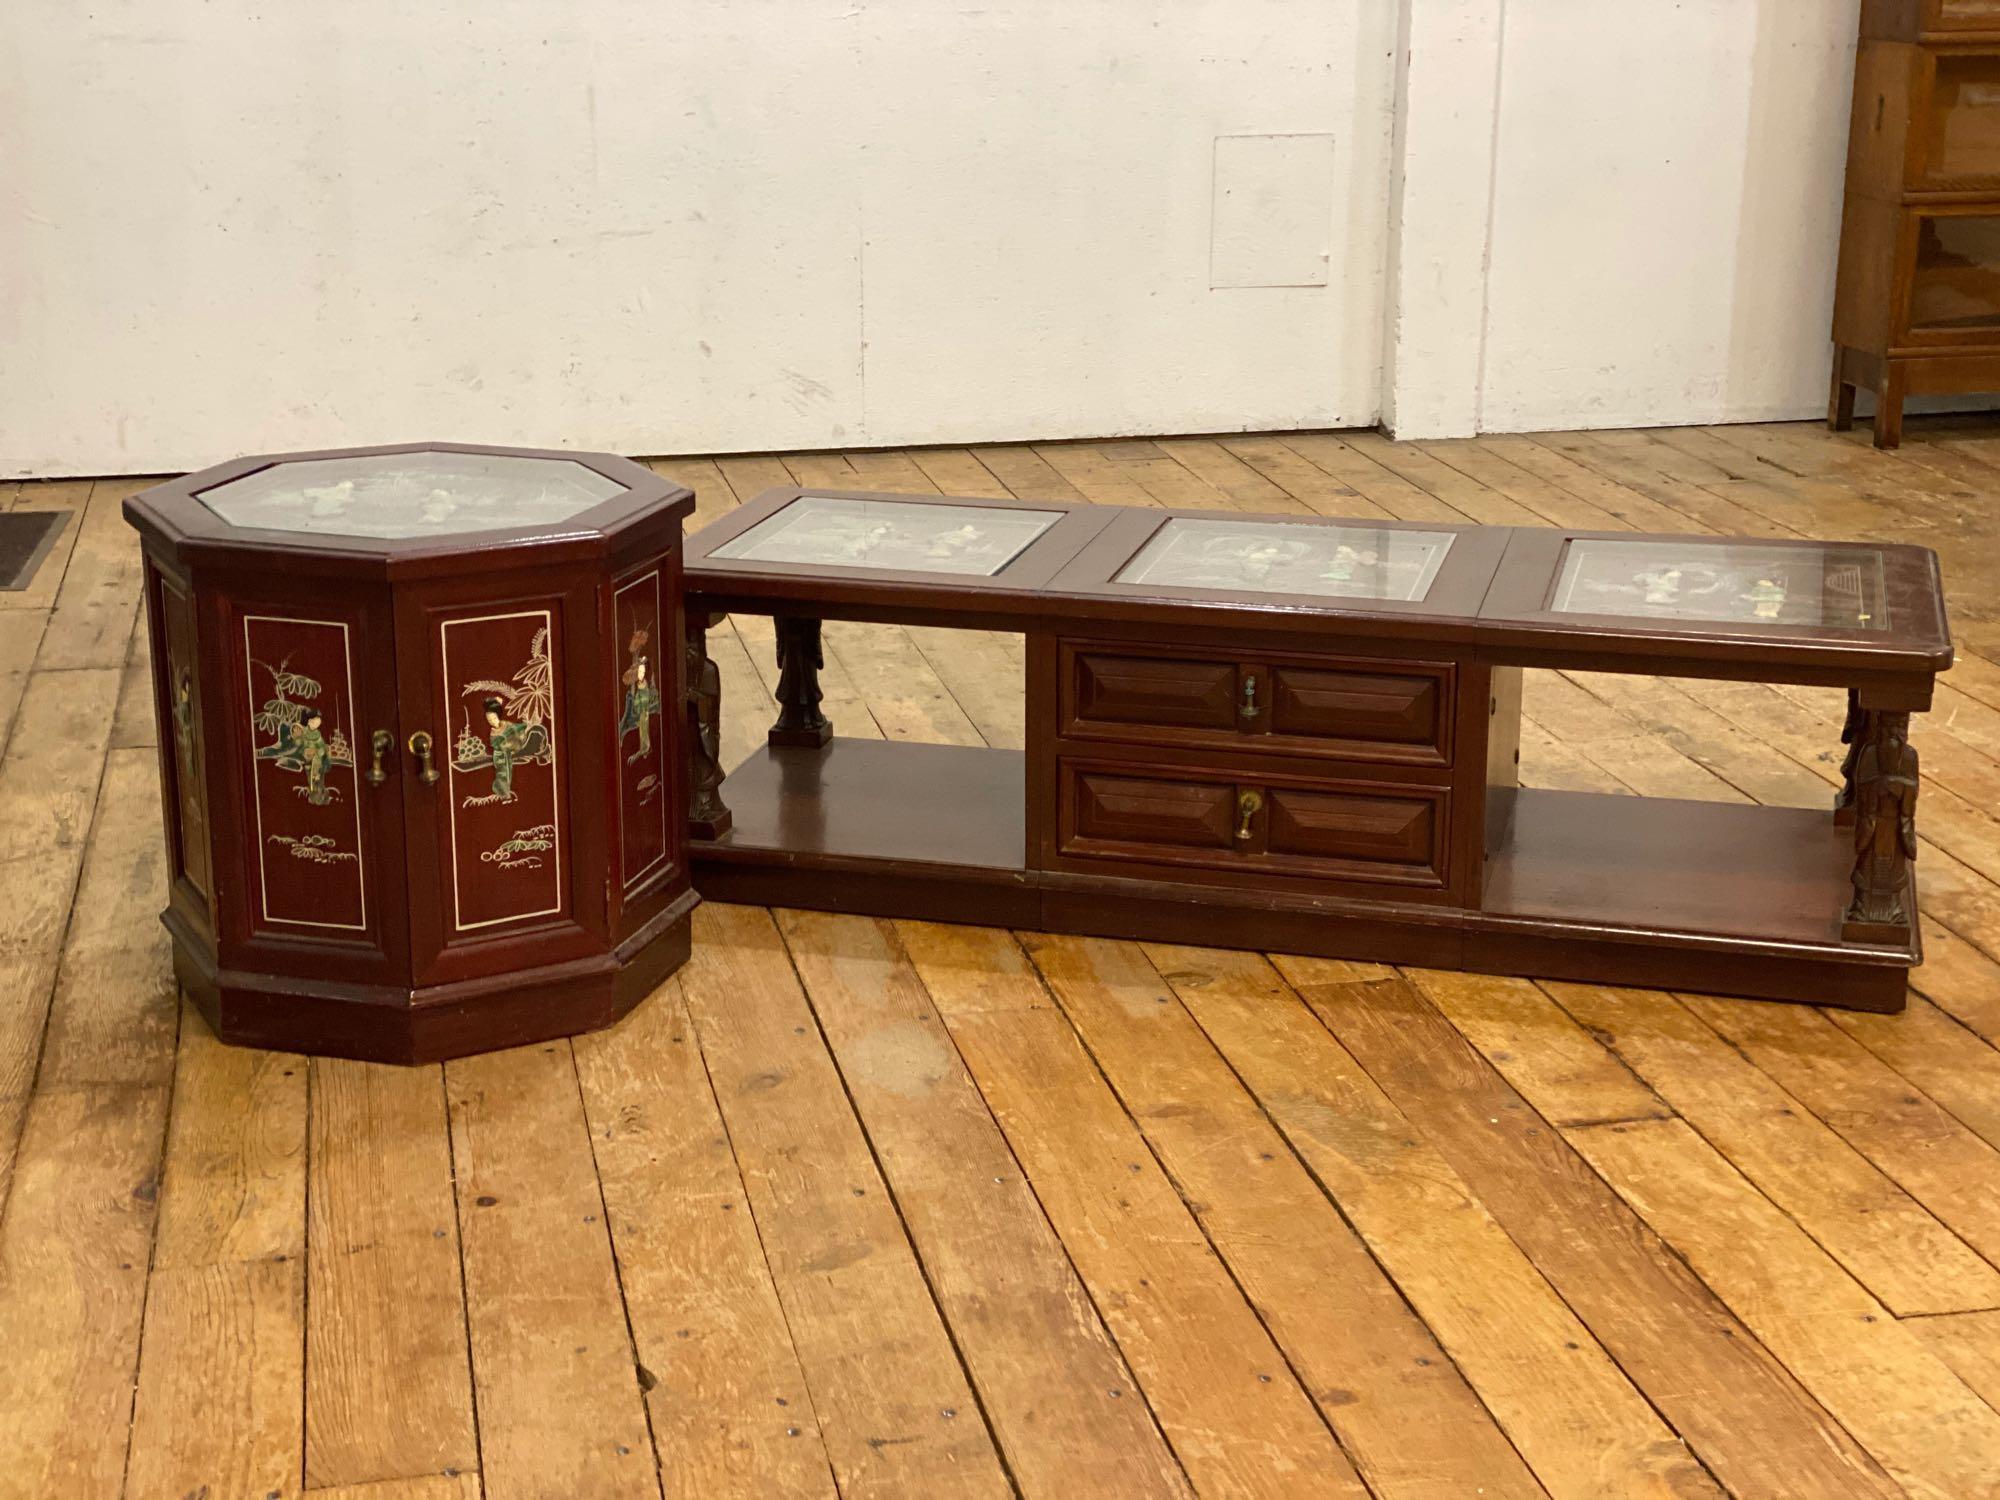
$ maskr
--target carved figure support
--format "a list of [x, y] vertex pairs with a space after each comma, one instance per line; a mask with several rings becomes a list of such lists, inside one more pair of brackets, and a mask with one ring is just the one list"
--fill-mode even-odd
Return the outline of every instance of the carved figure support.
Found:
[[780, 714], [768, 734], [768, 742], [775, 746], [823, 747], [834, 737], [831, 723], [819, 709], [822, 698], [818, 674], [824, 663], [819, 619], [778, 615], [774, 622], [779, 678], [776, 693]]
[[1914, 816], [1919, 792], [1919, 759], [1908, 743], [1909, 713], [1878, 711], [1867, 714], [1853, 770], [1854, 864], [1851, 879], [1854, 894], [1841, 930], [1844, 942], [1897, 943], [1907, 941], [1916, 916], [1912, 866], [1917, 848]]
[[1834, 799], [1835, 823], [1840, 826], [1851, 826], [1855, 820], [1855, 774], [1868, 729], [1869, 712], [1861, 707], [1858, 692], [1849, 689], [1846, 719], [1841, 734], [1841, 740], [1846, 749], [1841, 768], [1843, 786]]
[[725, 775], [719, 759], [719, 734], [721, 689], [719, 669], [705, 651], [706, 632], [719, 619], [703, 614], [691, 614], [686, 621], [685, 672], [686, 681], [685, 732], [690, 775], [689, 834], [698, 839], [718, 839], [729, 831], [733, 816], [718, 794]]

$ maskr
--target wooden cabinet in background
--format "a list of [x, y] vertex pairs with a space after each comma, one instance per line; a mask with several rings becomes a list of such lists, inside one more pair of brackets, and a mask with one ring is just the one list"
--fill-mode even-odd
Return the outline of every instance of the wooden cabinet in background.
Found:
[[1885, 448], [1900, 443], [1903, 403], [1909, 395], [2000, 391], [2000, 0], [1865, 0], [1858, 55], [1833, 332], [1835, 347], [1829, 422], [1838, 431], [1851, 427], [1858, 388], [1876, 395], [1875, 442]]

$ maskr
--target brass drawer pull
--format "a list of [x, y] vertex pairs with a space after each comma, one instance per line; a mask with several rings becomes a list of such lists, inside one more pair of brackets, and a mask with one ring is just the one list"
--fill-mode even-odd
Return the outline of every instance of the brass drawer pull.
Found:
[[1246, 676], [1242, 686], [1242, 702], [1239, 708], [1239, 717], [1245, 720], [1252, 720], [1258, 717], [1262, 711], [1256, 701], [1257, 689], [1257, 679], [1254, 673]]
[[412, 734], [408, 742], [409, 749], [418, 757], [420, 765], [419, 780], [427, 785], [435, 784], [440, 778], [432, 758], [432, 737], [426, 732], [421, 730]]
[[388, 729], [376, 729], [371, 736], [371, 765], [365, 777], [369, 785], [379, 787], [385, 783], [387, 776], [385, 757], [393, 746], [393, 736]]
[[1261, 793], [1250, 788], [1239, 791], [1237, 800], [1238, 824], [1234, 836], [1238, 842], [1248, 842], [1254, 837], [1253, 830], [1254, 819], [1265, 803]]

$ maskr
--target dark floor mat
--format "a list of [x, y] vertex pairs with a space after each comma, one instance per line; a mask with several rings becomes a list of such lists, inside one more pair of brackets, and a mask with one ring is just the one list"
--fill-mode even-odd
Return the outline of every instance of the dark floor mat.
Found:
[[72, 514], [67, 510], [31, 511], [0, 512], [0, 590], [20, 590], [28, 587], [40, 565], [61, 533], [63, 524]]

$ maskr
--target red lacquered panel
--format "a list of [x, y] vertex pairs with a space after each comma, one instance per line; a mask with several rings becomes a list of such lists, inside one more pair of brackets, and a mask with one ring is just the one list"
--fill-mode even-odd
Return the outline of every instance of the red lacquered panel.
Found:
[[619, 687], [612, 736], [617, 758], [617, 818], [620, 891], [628, 893], [670, 868], [673, 779], [668, 754], [671, 732], [664, 715], [666, 692], [671, 683], [672, 622], [664, 611], [667, 592], [663, 564], [656, 562], [621, 580], [614, 589], [614, 639], [618, 646]]
[[165, 655], [162, 666], [164, 714], [159, 730], [166, 753], [162, 758], [168, 776], [167, 804], [172, 822], [173, 876], [186, 882], [212, 914], [211, 836], [208, 816], [195, 623], [191, 602], [184, 590], [166, 575], [150, 569]]
[[241, 616], [240, 666], [244, 674], [248, 715], [242, 729], [251, 766], [251, 864], [253, 926], [361, 936], [370, 930], [371, 909], [364, 871], [371, 854], [364, 847], [354, 746], [364, 735], [356, 719], [355, 643], [348, 622], [264, 612]]
[[445, 777], [445, 809], [450, 903], [444, 913], [452, 933], [467, 934], [527, 920], [559, 918], [567, 914], [566, 863], [569, 839], [562, 788], [563, 723], [557, 612], [552, 608], [519, 607], [445, 618], [438, 626], [436, 665], [441, 678], [439, 699], [450, 715]]

